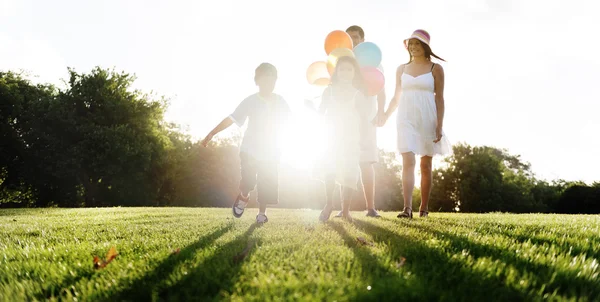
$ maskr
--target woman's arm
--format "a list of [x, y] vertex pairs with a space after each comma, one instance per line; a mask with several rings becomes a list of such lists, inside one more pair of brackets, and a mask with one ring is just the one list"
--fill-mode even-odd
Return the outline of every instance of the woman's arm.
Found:
[[435, 101], [437, 112], [436, 138], [437, 139], [433, 141], [436, 143], [440, 141], [442, 137], [443, 122], [445, 110], [445, 104], [443, 92], [444, 91], [445, 77], [443, 69], [441, 65], [437, 64], [434, 66], [433, 73], [434, 81]]
[[396, 77], [396, 84], [394, 96], [392, 97], [384, 116], [386, 122], [389, 118], [397, 108], [399, 104], [399, 101], [401, 93], [401, 76], [403, 72], [404, 66], [405, 65], [401, 65], [397, 68]]

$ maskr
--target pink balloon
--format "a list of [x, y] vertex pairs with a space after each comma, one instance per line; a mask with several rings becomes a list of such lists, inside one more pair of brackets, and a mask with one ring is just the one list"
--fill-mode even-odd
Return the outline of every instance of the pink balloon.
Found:
[[369, 96], [373, 96], [378, 94], [384, 87], [385, 83], [385, 79], [383, 73], [378, 69], [374, 67], [367, 66], [360, 69], [365, 80], [367, 87], [367, 92]]

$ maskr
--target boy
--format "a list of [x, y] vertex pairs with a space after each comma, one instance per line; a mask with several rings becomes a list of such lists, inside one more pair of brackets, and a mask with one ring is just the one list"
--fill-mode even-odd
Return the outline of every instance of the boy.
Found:
[[267, 222], [266, 210], [267, 204], [278, 204], [278, 170], [280, 155], [279, 144], [284, 126], [291, 113], [289, 106], [283, 98], [273, 92], [277, 78], [277, 70], [272, 64], [263, 63], [256, 67], [254, 81], [259, 88], [259, 92], [250, 96], [243, 100], [231, 115], [227, 117], [208, 134], [201, 144], [206, 147], [214, 135], [226, 129], [234, 123], [242, 127], [248, 118], [248, 126], [245, 132], [240, 149], [241, 170], [240, 191], [232, 206], [233, 215], [237, 218], [241, 217], [249, 201], [249, 194], [256, 186], [258, 190], [257, 200], [259, 204], [259, 212], [256, 218], [256, 222], [261, 224]]

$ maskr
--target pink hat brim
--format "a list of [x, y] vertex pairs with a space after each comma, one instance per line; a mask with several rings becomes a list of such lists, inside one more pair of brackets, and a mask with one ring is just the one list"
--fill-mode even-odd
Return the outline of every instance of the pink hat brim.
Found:
[[412, 35], [411, 37], [406, 39], [403, 41], [404, 43], [405, 48], [408, 49], [408, 41], [411, 39], [417, 39], [427, 45], [430, 46], [429, 43], [422, 38], [418, 36]]

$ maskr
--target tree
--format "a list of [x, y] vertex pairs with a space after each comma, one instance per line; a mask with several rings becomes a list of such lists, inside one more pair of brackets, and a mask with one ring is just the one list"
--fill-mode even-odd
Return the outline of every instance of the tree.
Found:
[[46, 154], [43, 150], [39, 150], [38, 146], [44, 146], [49, 138], [43, 134], [45, 128], [44, 119], [52, 102], [56, 96], [57, 90], [49, 85], [34, 85], [21, 74], [10, 72], [0, 72], [0, 202], [25, 205], [30, 205], [38, 201], [38, 196], [51, 190], [51, 186], [36, 176], [46, 174], [48, 169], [39, 169], [40, 156]]
[[533, 191], [535, 180], [530, 170], [530, 165], [521, 161], [520, 156], [511, 155], [505, 150], [486, 146], [480, 147], [474, 147], [464, 144], [458, 144], [453, 147], [453, 154], [444, 160], [448, 167], [435, 170], [434, 175], [431, 208], [438, 208], [446, 211], [455, 209], [465, 212], [488, 212], [497, 211], [520, 212], [539, 212], [544, 211], [545, 205], [536, 200]]
[[164, 177], [158, 171], [165, 167], [172, 141], [169, 136], [169, 129], [163, 118], [167, 103], [164, 99], [155, 100], [138, 91], [132, 91], [131, 87], [134, 77], [127, 74], [97, 68], [88, 74], [79, 74], [71, 69], [67, 89], [60, 91], [51, 86], [34, 86], [21, 77], [12, 73], [0, 73], [0, 95], [3, 104], [0, 110], [3, 145], [1, 150], [3, 173], [2, 187], [4, 192], [19, 190], [32, 190], [37, 206], [59, 205], [64, 206], [78, 206], [84, 203], [88, 206], [113, 205], [139, 205], [151, 203], [156, 200]]

